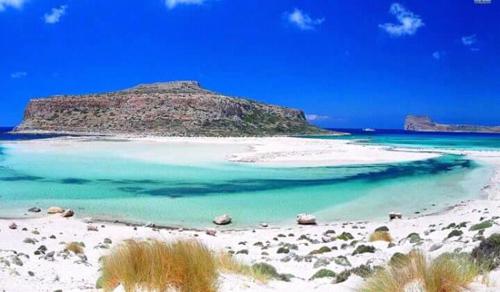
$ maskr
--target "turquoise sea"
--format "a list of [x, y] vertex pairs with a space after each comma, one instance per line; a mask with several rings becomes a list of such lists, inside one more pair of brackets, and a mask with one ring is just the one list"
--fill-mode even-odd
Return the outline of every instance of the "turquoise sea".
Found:
[[[56, 205], [75, 209], [78, 215], [178, 226], [199, 227], [209, 226], [213, 216], [228, 213], [233, 217], [236, 226], [252, 226], [262, 222], [274, 224], [293, 223], [296, 214], [304, 212], [316, 214], [320, 221], [335, 220], [359, 220], [385, 217], [389, 211], [399, 211], [407, 214], [433, 212], [449, 206], [462, 200], [477, 197], [489, 178], [492, 169], [459, 155], [446, 155], [433, 159], [404, 163], [327, 167], [302, 167], [292, 168], [262, 167], [221, 161], [212, 163], [186, 164], [166, 164], [127, 158], [101, 149], [89, 152], [20, 150], [11, 140], [32, 139], [38, 137], [18, 137], [0, 133], [0, 217], [22, 217], [28, 208], [34, 206], [45, 207]], [[500, 150], [500, 137], [465, 135], [457, 137], [428, 136], [399, 133], [397, 137], [382, 133], [356, 134], [340, 139], [351, 139], [353, 143], [369, 143], [434, 148], [446, 148], [451, 144], [455, 148]], [[197, 151], [196, 146], [189, 151]]]

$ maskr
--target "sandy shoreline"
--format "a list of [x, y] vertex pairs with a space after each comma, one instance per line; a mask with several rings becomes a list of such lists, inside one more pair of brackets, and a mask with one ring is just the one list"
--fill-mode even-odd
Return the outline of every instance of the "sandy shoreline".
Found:
[[[43, 209], [38, 218], [0, 218], [0, 288], [4, 291], [97, 291], [95, 283], [99, 276], [99, 258], [109, 253], [111, 248], [123, 240], [130, 238], [156, 238], [167, 241], [190, 238], [196, 238], [214, 250], [232, 251], [238, 259], [246, 263], [266, 262], [276, 267], [279, 272], [294, 275], [290, 282], [274, 281], [264, 284], [239, 276], [225, 274], [220, 276], [220, 291], [356, 291], [365, 280], [354, 272], [345, 282], [334, 284], [330, 278], [310, 280], [311, 276], [322, 267], [338, 273], [364, 265], [371, 267], [385, 264], [395, 252], [408, 252], [415, 248], [423, 250], [432, 258], [449, 251], [470, 251], [479, 244], [477, 232], [469, 230], [472, 225], [488, 220], [494, 223], [484, 230], [484, 237], [500, 231], [500, 152], [463, 152], [470, 158], [495, 167], [494, 174], [477, 199], [459, 202], [454, 207], [435, 214], [420, 216], [405, 213], [402, 220], [343, 221], [319, 222], [318, 226], [287, 225], [234, 230], [212, 227], [217, 231], [215, 236], [208, 235], [204, 229], [164, 228], [119, 222], [102, 221], [79, 217], [63, 218], [59, 215], [46, 215]], [[398, 150], [392, 151], [386, 147], [358, 145], [338, 140], [322, 140], [329, 142], [319, 143], [313, 139], [273, 138], [269, 141], [237, 139], [199, 139], [187, 141], [183, 138], [169, 139], [167, 143], [195, 143], [241, 145], [236, 154], [224, 152], [216, 157], [241, 162], [260, 163], [264, 165], [289, 165], [312, 166], [383, 162], [410, 161], [435, 157], [440, 153]], [[81, 138], [61, 138], [42, 141], [13, 142], [22, 147], [46, 145], [59, 149], [70, 149], [71, 143], [82, 142]], [[476, 282], [471, 287], [473, 291], [498, 291], [500, 287], [500, 271], [491, 272], [489, 283]], [[383, 241], [370, 242], [367, 237], [379, 226], [387, 226], [393, 238], [394, 247]], [[66, 242], [85, 242], [85, 257], [62, 252]], [[147, 143], [159, 153], [165, 140], [161, 138], [130, 139], [128, 143]], [[352, 254], [359, 245], [374, 246], [374, 253]], [[97, 142], [90, 140], [88, 148], [109, 146], [106, 141]], [[311, 256], [311, 251], [327, 246], [329, 251]], [[349, 240], [334, 239], [345, 232], [353, 236]], [[462, 235], [449, 237], [451, 230], [460, 230]], [[171, 157], [159, 156], [161, 162], [171, 163]], [[150, 159], [153, 157], [136, 154], [137, 159]], [[36, 254], [42, 245], [46, 247], [46, 252]], [[418, 233], [418, 239], [407, 237], [411, 233]], [[458, 226], [463, 222], [464, 227], [448, 227], [453, 223]], [[97, 231], [89, 230], [89, 226], [97, 227]], [[9, 228], [12, 223], [16, 223], [16, 229]]]

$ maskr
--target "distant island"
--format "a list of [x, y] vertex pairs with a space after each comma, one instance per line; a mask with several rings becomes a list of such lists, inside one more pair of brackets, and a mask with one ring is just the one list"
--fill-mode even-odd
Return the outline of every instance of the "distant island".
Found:
[[408, 131], [423, 132], [457, 132], [480, 133], [500, 133], [500, 126], [482, 126], [478, 125], [442, 124], [434, 122], [430, 117], [424, 116], [408, 115], [405, 120], [404, 129]]
[[31, 100], [26, 109], [22, 123], [12, 131], [16, 133], [68, 133], [91, 134], [116, 134], [170, 136], [264, 136], [336, 133], [321, 129], [308, 123], [303, 111], [262, 103], [247, 99], [236, 98], [223, 95], [204, 89], [195, 81], [175, 81], [140, 85], [129, 89], [107, 93], [80, 95], [65, 95]]

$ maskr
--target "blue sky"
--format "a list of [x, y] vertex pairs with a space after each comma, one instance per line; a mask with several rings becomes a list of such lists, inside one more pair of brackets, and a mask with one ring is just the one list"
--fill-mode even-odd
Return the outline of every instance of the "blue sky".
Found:
[[500, 0], [492, 0], [491, 4], [478, 5], [472, 0], [427, 1], [309, 0], [296, 1], [274, 0], [146, 0], [142, 1], [62, 0], [0, 0], [0, 125], [15, 125], [21, 120], [24, 107], [30, 98], [64, 93], [75, 94], [116, 90], [147, 82], [193, 79], [198, 80], [207, 88], [224, 93], [302, 109], [319, 125], [339, 128], [352, 127], [401, 128], [406, 113], [429, 114], [439, 121], [457, 123], [500, 124]]

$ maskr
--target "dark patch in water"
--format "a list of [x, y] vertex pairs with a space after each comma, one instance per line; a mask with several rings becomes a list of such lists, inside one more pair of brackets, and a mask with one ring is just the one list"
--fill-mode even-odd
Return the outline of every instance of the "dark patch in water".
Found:
[[166, 183], [158, 180], [144, 179], [98, 179], [95, 181], [101, 182], [119, 184], [126, 185], [145, 184], [162, 184]]
[[[165, 196], [173, 198], [192, 196], [199, 196], [213, 194], [223, 194], [243, 192], [249, 192], [292, 188], [299, 187], [329, 185], [355, 181], [363, 181], [367, 183], [376, 183], [385, 180], [396, 179], [421, 175], [435, 175], [459, 169], [469, 169], [475, 167], [475, 164], [469, 160], [465, 159], [461, 156], [449, 155], [443, 157], [421, 161], [417, 161], [409, 163], [393, 164], [373, 167], [374, 171], [363, 172], [336, 178], [316, 179], [295, 179], [291, 180], [283, 179], [260, 179], [238, 180], [231, 180], [226, 183], [200, 184], [183, 186], [183, 184], [176, 184], [159, 188], [143, 190], [138, 191], [139, 194], [158, 196]], [[343, 168], [341, 167], [328, 167], [331, 168]]]
[[91, 180], [75, 178], [67, 178], [59, 180], [60, 183], [67, 184], [79, 184], [79, 185], [91, 183], [92, 182]]
[[28, 175], [21, 175], [17, 176], [12, 176], [0, 178], [0, 180], [5, 181], [38, 181], [43, 180], [43, 177], [34, 176]]

